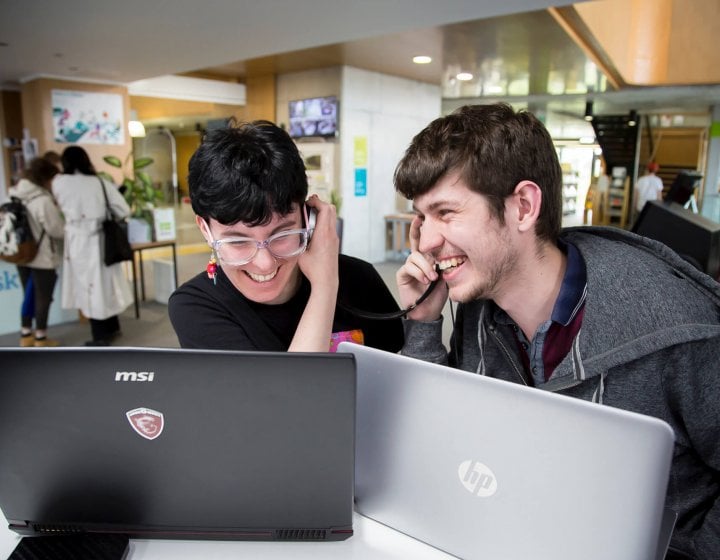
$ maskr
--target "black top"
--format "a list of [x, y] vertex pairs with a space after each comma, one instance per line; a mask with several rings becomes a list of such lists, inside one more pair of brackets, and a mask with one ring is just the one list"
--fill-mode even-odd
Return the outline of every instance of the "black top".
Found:
[[[169, 298], [169, 316], [182, 348], [277, 351], [287, 351], [310, 295], [310, 283], [303, 277], [300, 289], [288, 302], [277, 305], [260, 304], [250, 301], [235, 288], [219, 266], [215, 285], [204, 271], [182, 285]], [[356, 258], [340, 254], [338, 299], [356, 309], [374, 312], [391, 312], [399, 309], [395, 300], [373, 265]], [[356, 317], [336, 306], [332, 330], [335, 343], [348, 338], [341, 333], [360, 330], [366, 345], [391, 352], [398, 352], [403, 344], [404, 338], [401, 320], [373, 320]]]

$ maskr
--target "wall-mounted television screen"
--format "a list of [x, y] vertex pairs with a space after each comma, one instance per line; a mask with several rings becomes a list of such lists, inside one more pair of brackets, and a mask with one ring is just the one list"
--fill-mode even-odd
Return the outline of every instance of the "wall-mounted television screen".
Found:
[[338, 101], [336, 96], [320, 97], [289, 101], [289, 135], [294, 138], [317, 137], [335, 137], [338, 129]]

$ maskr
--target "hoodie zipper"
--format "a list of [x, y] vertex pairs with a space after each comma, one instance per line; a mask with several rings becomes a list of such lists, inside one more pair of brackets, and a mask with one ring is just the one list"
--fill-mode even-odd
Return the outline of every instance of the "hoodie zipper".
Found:
[[525, 386], [530, 386], [526, 378], [517, 366], [516, 362], [512, 359], [512, 354], [507, 348], [502, 341], [497, 333], [495, 327], [489, 324], [488, 329], [497, 342], [506, 358], [511, 365], [513, 369], [520, 379]]

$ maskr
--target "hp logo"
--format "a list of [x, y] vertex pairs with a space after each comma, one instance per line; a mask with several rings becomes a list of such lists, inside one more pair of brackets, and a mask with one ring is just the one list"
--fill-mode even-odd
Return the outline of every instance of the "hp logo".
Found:
[[491, 497], [497, 490], [497, 480], [493, 472], [485, 465], [477, 461], [467, 460], [459, 464], [458, 473], [462, 485], [471, 493], [479, 497]]

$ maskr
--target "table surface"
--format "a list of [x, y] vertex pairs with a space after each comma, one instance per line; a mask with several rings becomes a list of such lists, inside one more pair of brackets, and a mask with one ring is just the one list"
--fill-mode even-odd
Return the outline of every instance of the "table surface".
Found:
[[[285, 559], [302, 560], [346, 559], [361, 560], [452, 560], [454, 557], [357, 513], [353, 514], [354, 535], [345, 541], [335, 542], [263, 542], [176, 540], [131, 540], [127, 560], [236, 560], [261, 558], [265, 560]], [[0, 515], [0, 559], [5, 559], [11, 554], [21, 537], [7, 528], [7, 524]]]

